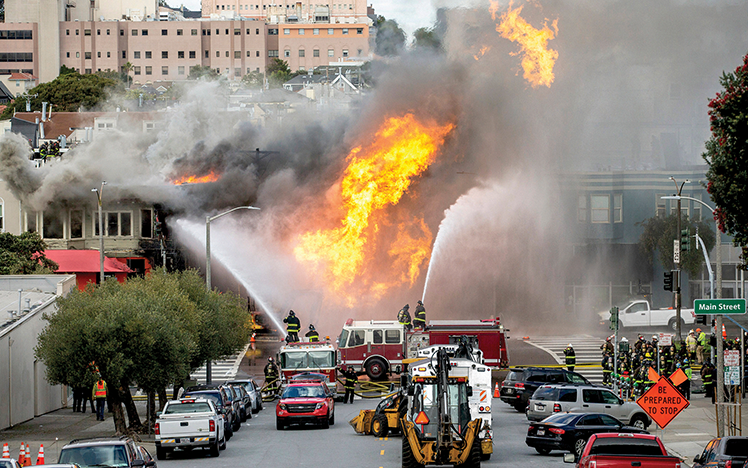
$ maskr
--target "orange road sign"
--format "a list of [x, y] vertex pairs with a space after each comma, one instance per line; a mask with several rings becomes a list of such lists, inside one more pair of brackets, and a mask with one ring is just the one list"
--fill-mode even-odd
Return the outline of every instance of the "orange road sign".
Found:
[[664, 429], [681, 411], [689, 406], [689, 402], [673, 385], [667, 378], [662, 377], [635, 402], [645, 411], [660, 428]]

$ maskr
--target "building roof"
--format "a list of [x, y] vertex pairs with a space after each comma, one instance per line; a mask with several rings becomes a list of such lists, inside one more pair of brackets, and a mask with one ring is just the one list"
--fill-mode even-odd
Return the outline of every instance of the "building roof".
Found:
[[11, 73], [10, 79], [9, 77], [8, 80], [13, 81], [19, 80], [24, 81], [37, 81], [35, 80], [39, 79], [32, 74], [28, 73]]
[[[53, 250], [49, 249], [45, 251], [46, 257], [60, 265], [56, 273], [96, 273], [100, 272], [100, 256], [98, 250]], [[105, 257], [104, 262], [104, 269], [105, 273], [129, 273], [133, 271], [124, 264], [113, 259]]]
[[26, 120], [15, 117], [11, 117], [11, 132], [20, 134], [26, 138], [34, 148], [37, 142], [38, 130], [38, 125], [35, 124], [33, 120], [30, 122]]
[[0, 83], [0, 102], [9, 102], [9, 101], [14, 99], [14, 95], [12, 93], [5, 85], [1, 80]]
[[[63, 134], [68, 138], [72, 133], [75, 128], [94, 127], [94, 119], [107, 114], [103, 112], [52, 112], [44, 123], [44, 139], [54, 139]], [[34, 124], [38, 118], [41, 122], [41, 112], [17, 112], [12, 118]], [[13, 128], [12, 132], [17, 132]]]
[[19, 312], [19, 291], [0, 291], [0, 336], [4, 335], [6, 331], [23, 318], [27, 316], [30, 312], [34, 311], [51, 299], [55, 298], [55, 294], [36, 291], [22, 291], [20, 294], [21, 298], [20, 305], [21, 309]]

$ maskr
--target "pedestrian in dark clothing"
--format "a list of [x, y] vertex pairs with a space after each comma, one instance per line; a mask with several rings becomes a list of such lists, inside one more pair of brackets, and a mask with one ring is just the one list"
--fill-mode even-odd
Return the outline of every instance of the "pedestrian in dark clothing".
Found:
[[287, 333], [289, 342], [299, 342], [298, 333], [300, 332], [301, 328], [300, 320], [296, 316], [294, 311], [290, 310], [288, 316], [282, 321], [287, 324]]
[[575, 360], [576, 362], [575, 352], [571, 343], [564, 349], [565, 361], [566, 366], [568, 371], [573, 372], [575, 367]]
[[353, 402], [355, 387], [358, 382], [358, 378], [356, 372], [351, 368], [340, 368], [342, 374], [346, 379], [344, 384], [345, 392], [343, 403], [347, 403], [350, 400], [351, 405]]
[[85, 389], [84, 389], [79, 386], [73, 386], [73, 412], [82, 412], [81, 407], [85, 407], [84, 398]]

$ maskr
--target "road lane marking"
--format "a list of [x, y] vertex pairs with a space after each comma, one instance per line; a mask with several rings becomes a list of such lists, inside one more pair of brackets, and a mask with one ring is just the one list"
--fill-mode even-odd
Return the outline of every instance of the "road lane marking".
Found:
[[380, 455], [384, 455], [385, 450], [383, 448], [380, 452]]

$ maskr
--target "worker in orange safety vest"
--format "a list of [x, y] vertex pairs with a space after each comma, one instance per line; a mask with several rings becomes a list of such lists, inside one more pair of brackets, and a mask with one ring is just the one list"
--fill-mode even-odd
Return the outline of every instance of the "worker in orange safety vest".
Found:
[[105, 382], [100, 376], [98, 380], [94, 385], [92, 391], [92, 396], [96, 403], [97, 420], [104, 421], [104, 408], [106, 403], [107, 395], [107, 386]]

